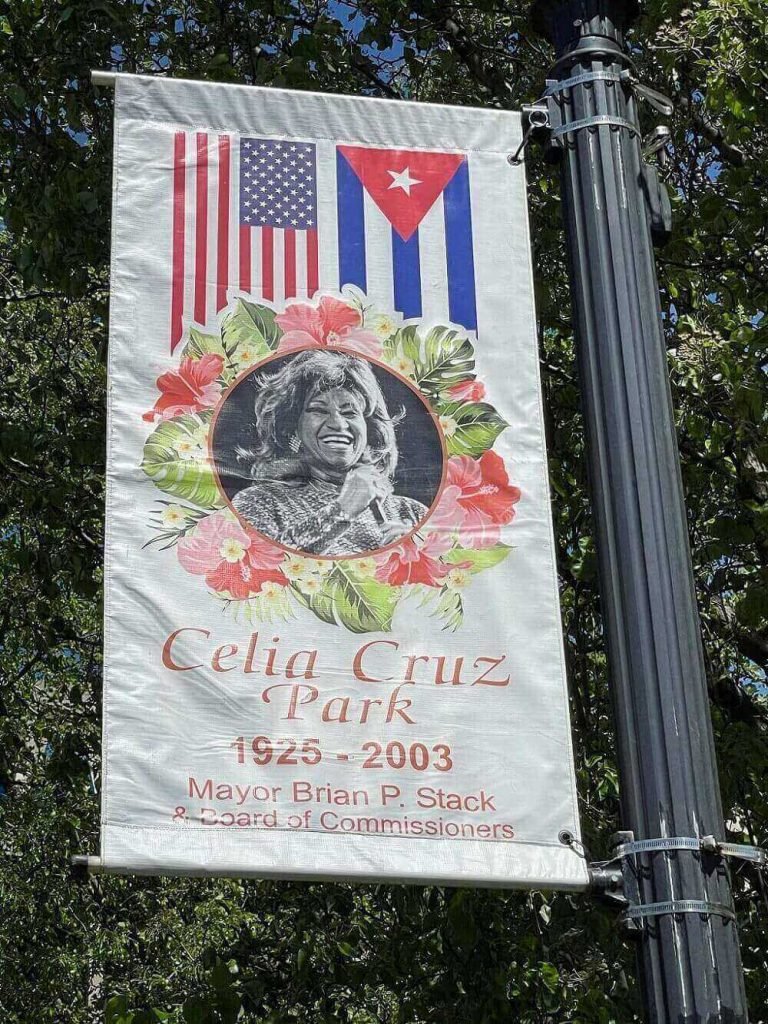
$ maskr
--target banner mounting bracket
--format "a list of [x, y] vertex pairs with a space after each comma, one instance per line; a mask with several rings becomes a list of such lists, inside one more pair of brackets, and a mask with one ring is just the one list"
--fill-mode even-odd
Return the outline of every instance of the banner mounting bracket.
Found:
[[638, 854], [649, 854], [689, 852], [709, 855], [719, 859], [729, 857], [753, 863], [761, 870], [768, 870], [768, 851], [760, 847], [719, 841], [714, 835], [699, 837], [661, 837], [653, 839], [635, 840], [633, 832], [619, 832], [614, 837], [614, 855], [610, 860], [589, 863], [590, 892], [601, 902], [621, 911], [619, 924], [623, 931], [629, 934], [640, 932], [646, 918], [669, 915], [688, 914], [714, 915], [735, 921], [734, 912], [725, 905], [707, 900], [685, 899], [643, 903], [639, 900], [639, 877], [641, 869], [636, 860]]

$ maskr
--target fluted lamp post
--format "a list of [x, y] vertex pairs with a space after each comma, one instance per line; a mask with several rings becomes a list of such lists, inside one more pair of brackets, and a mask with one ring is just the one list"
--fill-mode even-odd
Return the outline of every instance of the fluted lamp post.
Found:
[[655, 175], [643, 163], [637, 111], [638, 84], [622, 36], [637, 14], [636, 4], [619, 0], [541, 0], [533, 6], [534, 25], [555, 45], [557, 59], [549, 78], [550, 144], [560, 148], [563, 206], [570, 263], [577, 350], [585, 423], [610, 679], [614, 703], [620, 773], [622, 826], [638, 840], [662, 839], [655, 849], [628, 853], [638, 888], [628, 916], [637, 933], [640, 986], [648, 1022], [663, 1024], [743, 1024], [748, 1018], [729, 872], [721, 855], [696, 846], [696, 839], [723, 836], [723, 817], [716, 766], [652, 242]]

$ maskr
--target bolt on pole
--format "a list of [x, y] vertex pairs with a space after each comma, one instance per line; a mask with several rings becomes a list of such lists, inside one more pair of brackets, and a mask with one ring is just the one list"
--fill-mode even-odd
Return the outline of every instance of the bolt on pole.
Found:
[[[622, 35], [637, 13], [633, 0], [539, 0], [533, 7], [534, 25], [555, 44], [557, 59], [550, 77], [556, 80], [564, 209], [599, 566], [601, 595], [618, 745], [623, 826], [638, 838], [724, 836], [721, 805], [652, 244], [651, 219], [630, 62]], [[639, 982], [648, 1021], [657, 1024], [742, 1024], [748, 1017], [729, 874], [722, 859], [697, 849], [678, 849], [637, 853]], [[692, 900], [713, 908], [712, 912], [668, 912], [657, 905]]]

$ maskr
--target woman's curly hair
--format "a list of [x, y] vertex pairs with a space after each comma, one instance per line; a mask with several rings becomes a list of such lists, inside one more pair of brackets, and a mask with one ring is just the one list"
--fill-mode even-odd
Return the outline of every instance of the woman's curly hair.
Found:
[[402, 415], [393, 418], [388, 411], [382, 391], [369, 365], [365, 360], [346, 353], [315, 349], [300, 352], [274, 373], [262, 373], [254, 382], [257, 392], [254, 404], [253, 444], [247, 449], [238, 449], [238, 457], [256, 468], [272, 461], [292, 457], [291, 440], [295, 437], [301, 413], [310, 397], [342, 386], [361, 397], [367, 428], [367, 460], [391, 479], [394, 475], [398, 457], [395, 427]]

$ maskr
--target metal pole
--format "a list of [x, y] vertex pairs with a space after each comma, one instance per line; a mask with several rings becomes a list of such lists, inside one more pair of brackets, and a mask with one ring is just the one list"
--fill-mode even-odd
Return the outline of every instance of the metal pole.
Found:
[[[637, 12], [632, 0], [540, 0], [534, 6], [534, 23], [555, 45], [558, 59], [553, 69], [560, 125], [552, 134], [562, 147], [562, 180], [580, 375], [586, 424], [602, 601], [619, 752], [623, 825], [639, 838], [723, 836], [723, 823], [658, 294], [634, 89], [625, 72], [632, 67], [623, 45], [623, 32]], [[638, 892], [638, 951], [640, 986], [648, 1020], [654, 1024], [742, 1024], [748, 1018], [729, 876], [722, 859], [697, 849], [636, 853]], [[650, 905], [687, 900], [718, 906], [708, 913], [670, 912]], [[562, 90], [563, 81], [587, 75]]]

